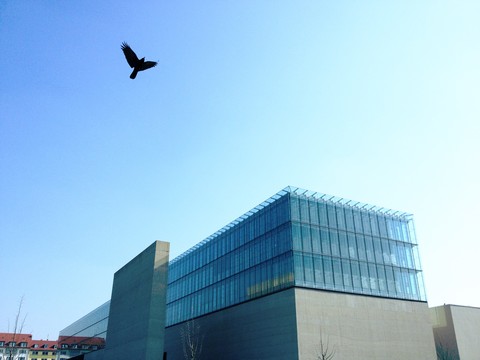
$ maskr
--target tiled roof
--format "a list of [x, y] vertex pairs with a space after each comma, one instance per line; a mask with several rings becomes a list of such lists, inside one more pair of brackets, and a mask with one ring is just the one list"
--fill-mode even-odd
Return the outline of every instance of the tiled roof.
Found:
[[[32, 340], [31, 342], [30, 340], [29, 346], [30, 348], [41, 349], [54, 349], [58, 344], [58, 342], [57, 341], [47, 340]], [[37, 345], [39, 346], [34, 346]]]
[[30, 334], [23, 334], [5, 333], [0, 333], [0, 341], [4, 341], [6, 343], [13, 341], [17, 343], [24, 342], [30, 343], [32, 340], [32, 335]]

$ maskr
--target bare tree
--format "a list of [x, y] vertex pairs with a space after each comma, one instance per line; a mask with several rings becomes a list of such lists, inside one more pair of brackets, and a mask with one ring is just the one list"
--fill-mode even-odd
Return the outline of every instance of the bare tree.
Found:
[[326, 341], [320, 331], [320, 338], [319, 343], [316, 349], [316, 355], [315, 360], [331, 360], [334, 358], [336, 350], [335, 351], [335, 346], [330, 346], [328, 337]]
[[437, 342], [436, 345], [437, 360], [459, 360], [460, 358], [457, 350], [451, 348], [447, 346], [443, 343], [441, 342]]
[[9, 348], [8, 347], [9, 359], [13, 360], [17, 352], [19, 347], [17, 343], [17, 335], [22, 333], [25, 323], [27, 315], [26, 313], [22, 320], [20, 322], [22, 310], [24, 298], [24, 296], [23, 295], [20, 299], [15, 319], [12, 337]]
[[204, 334], [202, 334], [200, 324], [193, 319], [188, 321], [183, 324], [180, 330], [184, 359], [189, 360], [199, 360], [202, 352], [204, 338]]

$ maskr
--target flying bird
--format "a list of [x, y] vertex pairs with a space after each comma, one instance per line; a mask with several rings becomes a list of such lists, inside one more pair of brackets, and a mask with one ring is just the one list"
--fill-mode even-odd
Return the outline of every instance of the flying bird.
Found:
[[145, 61], [145, 57], [139, 59], [135, 53], [126, 42], [123, 42], [121, 48], [123, 52], [130, 67], [134, 69], [130, 76], [131, 79], [135, 79], [139, 71], [142, 71], [156, 66], [158, 62], [150, 61]]

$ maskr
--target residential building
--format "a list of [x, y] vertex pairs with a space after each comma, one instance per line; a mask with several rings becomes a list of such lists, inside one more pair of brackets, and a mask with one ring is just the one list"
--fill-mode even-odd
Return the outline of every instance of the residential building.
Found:
[[57, 357], [57, 341], [43, 340], [33, 340], [31, 334], [0, 333], [0, 360], [55, 360]]
[[32, 340], [32, 334], [14, 333], [0, 333], [0, 360], [28, 360], [29, 345]]
[[28, 360], [57, 360], [57, 351], [58, 343], [57, 341], [41, 340], [32, 340], [29, 344], [29, 355]]

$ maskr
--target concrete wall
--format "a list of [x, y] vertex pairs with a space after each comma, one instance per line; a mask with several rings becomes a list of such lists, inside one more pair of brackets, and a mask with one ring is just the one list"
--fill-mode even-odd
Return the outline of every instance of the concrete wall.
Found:
[[460, 359], [465, 360], [476, 360], [480, 359], [480, 308], [457, 306], [451, 306], [452, 315]]
[[[204, 336], [203, 341], [203, 351], [200, 359], [245, 360], [298, 360], [298, 353], [296, 331], [294, 288], [235, 306], [200, 318], [194, 321], [200, 326], [200, 334]], [[180, 324], [166, 329], [165, 348], [168, 360], [179, 360], [184, 359], [182, 351], [182, 342], [180, 332], [184, 325]]]
[[430, 308], [432, 318], [434, 335], [436, 344], [440, 347], [440, 351], [448, 352], [451, 354], [458, 355], [461, 360], [478, 360], [480, 357], [480, 308], [451, 305], [445, 305], [441, 306]]
[[104, 354], [104, 360], [129, 360], [133, 359], [152, 360], [162, 359], [163, 351], [166, 308], [166, 293], [169, 252], [169, 243], [157, 241], [115, 273], [111, 300], [106, 343]]
[[313, 360], [319, 351], [321, 342], [335, 352], [334, 360], [350, 360], [354, 359], [385, 360], [425, 359], [432, 360], [436, 358], [433, 336], [427, 303], [336, 293], [305, 289], [296, 289], [296, 313], [298, 333], [299, 360]]

